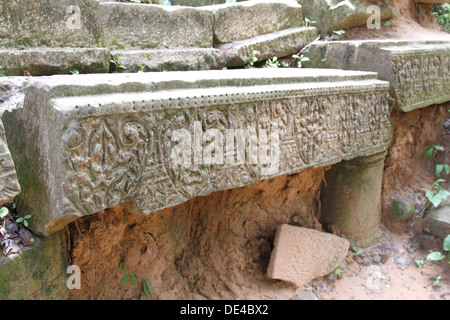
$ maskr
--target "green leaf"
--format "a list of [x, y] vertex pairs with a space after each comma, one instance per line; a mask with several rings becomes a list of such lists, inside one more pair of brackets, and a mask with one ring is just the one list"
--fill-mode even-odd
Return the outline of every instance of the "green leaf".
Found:
[[434, 149], [438, 151], [444, 151], [445, 149], [443, 146], [439, 145], [433, 145]]
[[8, 208], [4, 207], [3, 206], [0, 210], [0, 218], [2, 218], [6, 217], [9, 213], [9, 212]]
[[444, 165], [442, 164], [436, 164], [436, 174], [439, 175], [444, 169]]
[[359, 248], [357, 246], [353, 246], [352, 249], [353, 250], [355, 255], [359, 255], [360, 254], [364, 252]]
[[432, 203], [434, 207], [438, 207], [450, 194], [447, 190], [446, 190], [443, 189], [436, 193], [431, 190], [426, 190], [426, 196], [431, 203]]
[[428, 158], [430, 158], [433, 154], [434, 148], [432, 147], [430, 147], [426, 149], [425, 157]]
[[439, 252], [435, 251], [436, 252], [431, 252], [431, 253], [427, 255], [426, 259], [430, 261], [439, 261], [445, 258], [445, 255], [443, 255]]
[[128, 279], [128, 275], [126, 272], [122, 279], [121, 284], [121, 285], [123, 289], [126, 285]]
[[446, 164], [444, 164], [444, 169], [446, 173], [446, 174], [450, 174], [450, 165]]
[[135, 276], [131, 273], [129, 273], [129, 278], [132, 285], [133, 286], [135, 287], [137, 284]]
[[119, 271], [123, 268], [124, 264], [122, 261], [119, 265], [118, 269]]
[[422, 268], [424, 266], [425, 262], [423, 259], [414, 259], [414, 261], [416, 264], [418, 268]]
[[434, 286], [438, 285], [441, 278], [441, 276], [437, 276], [435, 279], [434, 283], [433, 281], [433, 286]]
[[16, 221], [17, 223], [21, 223], [24, 219], [21, 217], [19, 217]]
[[6, 75], [2, 73], [0, 73], [0, 77], [6, 77]]
[[31, 217], [31, 215], [25, 215], [24, 219], [30, 219]]
[[446, 251], [450, 251], [450, 234], [448, 235], [447, 235], [443, 242], [443, 249]]
[[28, 223], [27, 220], [24, 220], [23, 223], [26, 227], [28, 227]]
[[144, 292], [147, 296], [148, 295], [151, 293], [152, 293], [152, 288], [150, 284], [146, 279], [143, 283], [143, 286]]

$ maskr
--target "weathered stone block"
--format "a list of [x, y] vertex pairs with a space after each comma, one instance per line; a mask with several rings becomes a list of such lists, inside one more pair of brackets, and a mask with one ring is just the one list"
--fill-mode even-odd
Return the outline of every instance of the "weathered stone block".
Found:
[[2, 47], [103, 47], [120, 49], [125, 48], [168, 48], [191, 47], [213, 47], [213, 16], [211, 12], [190, 7], [168, 6], [130, 3], [108, 2], [100, 3], [95, 0], [58, 0], [36, 1], [5, 0], [0, 3], [0, 38]]
[[192, 47], [205, 48], [209, 48], [213, 47], [213, 15], [210, 11], [187, 7], [141, 4], [129, 3], [112, 3], [102, 3], [96, 13], [97, 24], [101, 30], [101, 34], [102, 46], [111, 47], [116, 49], [129, 48], [157, 49], [168, 48], [187, 48]]
[[110, 62], [110, 53], [108, 49], [98, 48], [32, 48], [23, 50], [11, 49], [0, 49], [0, 72], [8, 76], [21, 76], [26, 71], [34, 76], [60, 74], [70, 74], [70, 71], [77, 70], [81, 73], [108, 73]]
[[235, 70], [63, 76], [32, 78], [24, 90], [23, 106], [3, 115], [8, 142], [15, 146], [12, 152], [23, 193], [18, 199], [18, 209], [33, 213], [32, 229], [47, 236], [81, 216], [91, 214], [125, 202], [138, 213], [148, 214], [212, 192], [248, 185], [260, 180], [296, 172], [309, 167], [330, 165], [343, 160], [381, 152], [387, 148], [390, 125], [387, 97], [388, 83], [377, 79], [375, 73], [336, 70], [276, 69]]
[[223, 53], [217, 49], [200, 49], [171, 49], [161, 50], [157, 49], [151, 50], [116, 50], [111, 52], [112, 58], [117, 61], [126, 68], [123, 72], [154, 71], [178, 71], [201, 70], [207, 70], [222, 69], [225, 65], [225, 59]]
[[299, 287], [314, 279], [327, 275], [336, 269], [344, 259], [350, 246], [349, 241], [341, 237], [311, 229], [282, 224], [277, 229], [273, 250], [267, 272], [268, 277], [285, 281]]
[[94, 46], [100, 43], [101, 31], [96, 21], [95, 14], [99, 8], [99, 2], [92, 0], [57, 0], [35, 1], [5, 0], [0, 2], [0, 43], [2, 47], [72, 47], [76, 46], [81, 47]]
[[300, 27], [276, 32], [269, 34], [259, 36], [249, 39], [241, 41], [237, 41], [227, 44], [221, 45], [217, 48], [224, 52], [227, 66], [241, 66], [249, 63], [254, 56], [258, 61], [261, 61], [275, 57], [282, 57], [289, 56], [296, 53], [302, 48], [314, 40], [317, 35], [317, 30], [312, 27]]
[[40, 238], [42, 237], [35, 238], [35, 246], [26, 248], [19, 254], [13, 254], [3, 258], [0, 264], [0, 299], [5, 300], [57, 300], [68, 299], [68, 289], [66, 285], [68, 260], [65, 248], [63, 232], [59, 232], [49, 237]]
[[314, 44], [303, 54], [311, 60], [304, 63], [305, 67], [326, 68], [337, 68], [341, 69], [374, 71], [378, 73], [380, 79], [390, 81], [390, 91], [396, 102], [396, 108], [405, 112], [450, 100], [450, 42], [442, 41], [410, 41], [370, 40], [368, 41], [348, 41], [326, 42]]
[[261, 1], [252, 0], [239, 3], [219, 5], [207, 8], [214, 13], [214, 35], [216, 44], [223, 44], [255, 37], [261, 35], [292, 28], [297, 28], [303, 26], [303, 19], [302, 8], [295, 1], [291, 2], [281, 0]]
[[0, 205], [5, 203], [11, 200], [20, 193], [21, 189], [17, 179], [14, 163], [7, 145], [4, 129], [2, 122], [0, 120]]
[[[443, 240], [446, 236], [450, 234], [450, 203], [445, 205], [438, 208], [432, 208], [423, 220], [423, 228], [442, 239]], [[450, 200], [450, 197], [447, 199]]]
[[[368, 19], [373, 13], [367, 6], [359, 1], [353, 0], [346, 0], [342, 1], [336, 0], [297, 0], [302, 5], [305, 17], [313, 21], [316, 21], [316, 25], [320, 32], [321, 33], [331, 33], [332, 31], [366, 25]], [[390, 19], [398, 15], [398, 10], [394, 9], [382, 2], [375, 3], [380, 10], [380, 19], [385, 20]]]

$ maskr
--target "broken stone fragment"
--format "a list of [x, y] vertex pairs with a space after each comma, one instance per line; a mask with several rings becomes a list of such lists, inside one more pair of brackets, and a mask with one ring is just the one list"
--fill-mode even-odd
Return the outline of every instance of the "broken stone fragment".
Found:
[[437, 236], [443, 240], [450, 232], [450, 204], [445, 204], [447, 205], [437, 208], [431, 209], [424, 219], [423, 222], [423, 229]]
[[285, 281], [297, 287], [301, 286], [316, 278], [324, 276], [330, 273], [338, 267], [345, 257], [350, 245], [349, 241], [335, 235], [301, 227], [282, 224], [277, 229], [274, 245], [267, 273], [269, 278]]

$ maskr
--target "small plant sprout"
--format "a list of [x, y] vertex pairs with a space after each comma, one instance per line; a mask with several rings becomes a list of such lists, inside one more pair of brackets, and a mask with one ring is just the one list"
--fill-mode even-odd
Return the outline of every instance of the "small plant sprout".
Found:
[[434, 182], [431, 189], [427, 189], [425, 194], [430, 203], [433, 204], [434, 207], [438, 207], [443, 201], [445, 201], [448, 196], [450, 196], [450, 192], [444, 189], [442, 189], [440, 183], [444, 182], [446, 180], [441, 179], [439, 179]]
[[425, 264], [425, 261], [422, 259], [414, 259], [414, 261], [416, 264], [418, 268], [423, 268]]
[[257, 51], [253, 50], [252, 53], [252, 57], [249, 63], [244, 66], [245, 69], [252, 69], [254, 65], [258, 60], [256, 56], [258, 53]]
[[302, 53], [299, 57], [299, 55], [294, 54], [293, 56], [292, 54], [292, 58], [294, 58], [297, 62], [297, 66], [298, 68], [302, 68], [303, 66], [303, 62], [311, 60], [307, 57], [304, 57]]
[[76, 75], [80, 74], [78, 70], [74, 69], [76, 70], [71, 70], [70, 73], [74, 75]]
[[436, 175], [438, 175], [442, 173], [444, 170], [447, 175], [450, 174], [450, 166], [447, 164], [436, 164]]
[[338, 31], [333, 31], [331, 37], [331, 39], [336, 40], [341, 40], [342, 36], [345, 35], [346, 31], [344, 30], [336, 30]]
[[147, 66], [146, 65], [142, 65], [141, 68], [140, 72], [139, 70], [138, 73], [144, 73]]
[[113, 73], [118, 73], [119, 71], [119, 69], [125, 69], [127, 68], [119, 63], [119, 60], [124, 59], [126, 59], [122, 57], [118, 57], [117, 60], [113, 59], [110, 60], [110, 62], [111, 62], [113, 66], [114, 64], [115, 70], [114, 69]]
[[0, 218], [2, 218], [2, 219], [6, 217], [9, 213], [9, 209], [6, 207], [2, 207], [0, 210]]
[[353, 246], [352, 249], [354, 251], [354, 255], [358, 255], [364, 252], [358, 247], [357, 246]]
[[31, 218], [31, 215], [27, 214], [29, 215], [25, 215], [24, 217], [20, 217], [16, 219], [16, 222], [19, 223], [23, 223], [25, 227], [28, 227], [28, 222], [27, 220]]
[[305, 27], [309, 27], [311, 25], [316, 23], [316, 21], [312, 21], [306, 17], [305, 16], [303, 24]]
[[[436, 261], [440, 261], [446, 258], [445, 254], [440, 253], [442, 252], [437, 251], [433, 251], [428, 254], [426, 258], [426, 261], [434, 262]], [[445, 238], [443, 242], [443, 250], [448, 252], [449, 250], [450, 252], [450, 234], [448, 234]], [[414, 261], [419, 268], [422, 268], [425, 264], [425, 260], [421, 259], [414, 259]], [[450, 260], [446, 262], [450, 264]]]
[[438, 286], [440, 281], [441, 277], [439, 274], [435, 279], [433, 283], [433, 286]]
[[281, 66], [284, 67], [288, 67], [288, 65], [287, 63], [283, 61], [280, 63], [277, 58], [278, 57], [273, 57], [273, 59], [270, 59], [266, 60], [265, 65], [264, 64], [263, 68], [277, 68]]
[[135, 276], [130, 272], [129, 272], [125, 263], [123, 262], [121, 262], [119, 266], [119, 271], [123, 269], [124, 275], [121, 282], [122, 289], [123, 288], [126, 286], [128, 279], [129, 279], [131, 284], [135, 287], [137, 284]]
[[145, 294], [148, 295], [152, 292], [152, 288], [149, 282], [150, 281], [145, 280], [143, 283], [143, 289]]
[[433, 145], [427, 148], [425, 153], [425, 157], [428, 158], [436, 156], [437, 152], [443, 152], [446, 150], [440, 145]]

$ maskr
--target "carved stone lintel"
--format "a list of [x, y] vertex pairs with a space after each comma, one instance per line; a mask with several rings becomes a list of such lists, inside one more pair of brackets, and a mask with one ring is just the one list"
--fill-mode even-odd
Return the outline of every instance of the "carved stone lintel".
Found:
[[380, 79], [390, 81], [390, 93], [396, 101], [395, 107], [399, 110], [406, 112], [431, 105], [445, 102], [450, 100], [450, 79], [448, 75], [450, 71], [450, 41], [411, 41], [369, 40], [367, 41], [342, 41], [313, 44], [305, 54], [311, 60], [304, 63], [305, 67], [330, 68], [338, 68], [343, 69], [373, 71], [377, 72]]
[[148, 214], [212, 192], [249, 185], [261, 180], [297, 172], [309, 167], [327, 166], [341, 161], [382, 152], [387, 149], [390, 128], [387, 83], [376, 79], [373, 73], [327, 70], [286, 69], [282, 70], [253, 69], [249, 70], [209, 71], [162, 73], [134, 75], [59, 76], [32, 80], [27, 87], [24, 107], [7, 115], [9, 130], [15, 143], [24, 147], [13, 152], [19, 174], [34, 170], [33, 174], [21, 178], [39, 177], [39, 181], [28, 185], [20, 203], [33, 211], [34, 231], [46, 234], [52, 233], [74, 219], [126, 202], [140, 213]]

